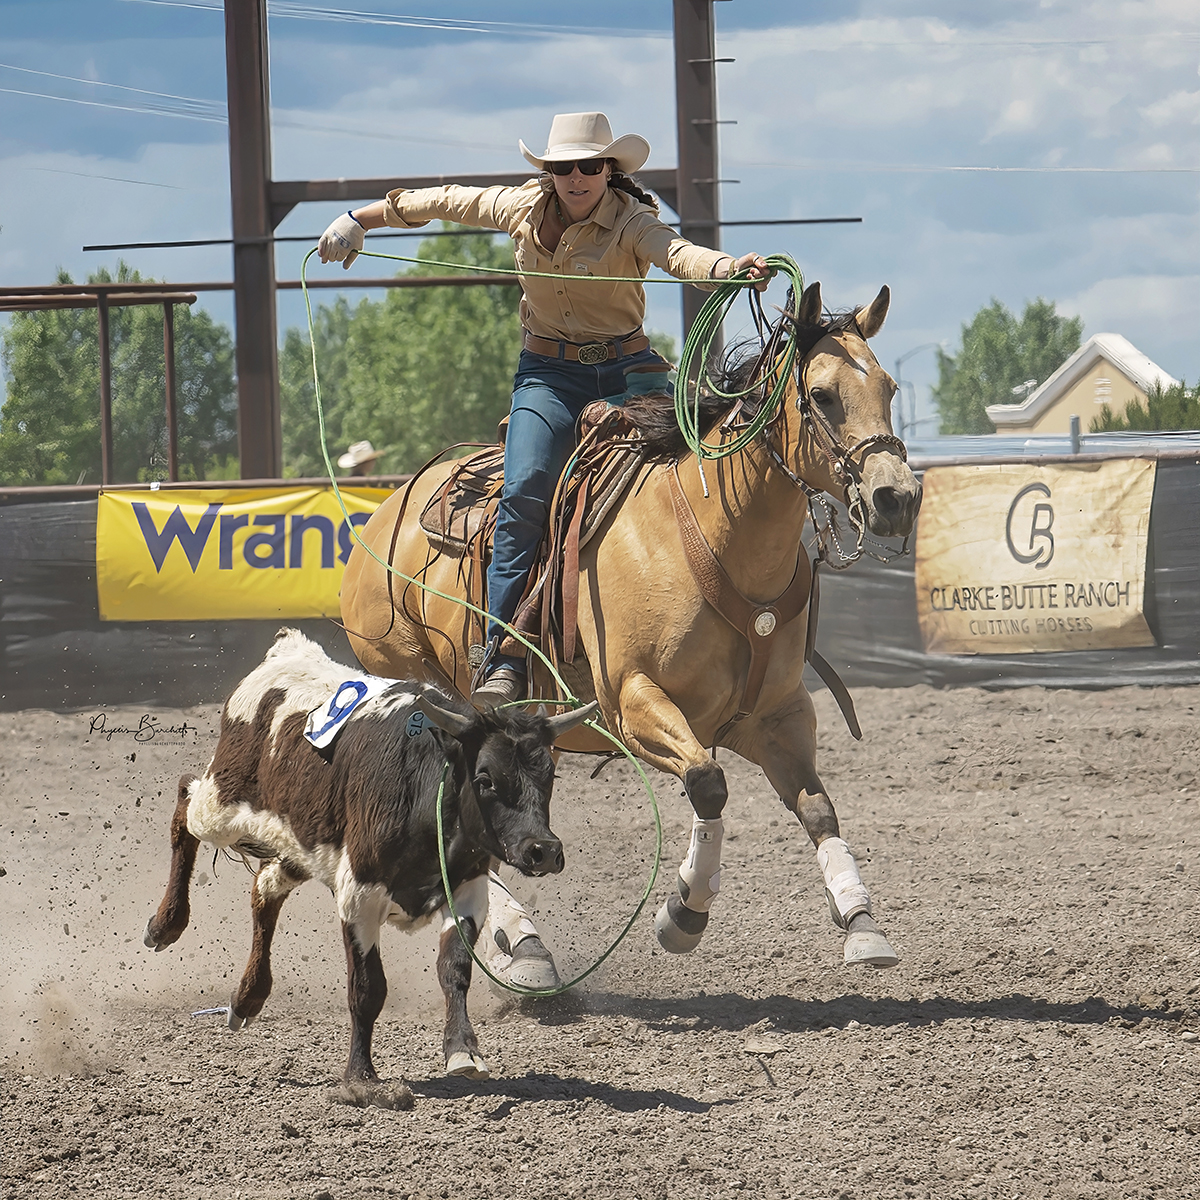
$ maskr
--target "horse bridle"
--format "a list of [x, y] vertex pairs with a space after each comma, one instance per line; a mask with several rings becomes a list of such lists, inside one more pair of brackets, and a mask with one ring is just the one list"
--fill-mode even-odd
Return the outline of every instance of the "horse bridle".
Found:
[[[866, 549], [867, 512], [861, 489], [863, 466], [867, 457], [876, 450], [892, 450], [907, 463], [907, 448], [901, 439], [891, 434], [872, 434], [847, 447], [814, 401], [805, 379], [805, 370], [810, 354], [830, 330], [821, 328], [814, 331], [807, 345], [799, 345], [795, 370], [796, 406], [803, 424], [828, 462], [832, 473], [843, 488], [848, 516], [857, 537], [856, 547], [851, 554], [847, 554], [838, 535], [834, 513], [825, 500], [823, 490], [808, 483], [789, 466], [775, 443], [775, 430], [783, 422], [784, 408], [781, 404], [777, 414], [762, 431], [761, 440], [770, 458], [781, 471], [807, 498], [811, 518], [818, 537], [819, 557], [835, 569], [845, 569], [866, 552], [881, 557]], [[778, 347], [777, 333], [783, 321], [776, 325], [769, 343], [764, 346], [764, 356]], [[835, 563], [827, 556], [830, 544], [837, 550], [840, 561]], [[856, 333], [865, 341], [856, 321], [842, 330]], [[815, 510], [818, 505], [824, 510], [824, 525], [819, 521]], [[906, 536], [899, 554], [907, 553], [908, 540]]]

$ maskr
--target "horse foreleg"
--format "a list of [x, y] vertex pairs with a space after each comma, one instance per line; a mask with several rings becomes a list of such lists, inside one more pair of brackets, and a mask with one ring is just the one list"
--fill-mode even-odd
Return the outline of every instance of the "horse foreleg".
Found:
[[871, 899], [850, 848], [841, 836], [837, 814], [815, 769], [815, 714], [808, 696], [796, 711], [764, 722], [754, 752], [738, 749], [758, 761], [786, 807], [797, 816], [814, 845], [825, 882], [825, 890], [832, 922], [847, 933], [844, 949], [844, 963], [888, 967], [895, 966], [900, 959], [873, 917]]
[[488, 876], [489, 905], [486, 926], [497, 949], [512, 960], [504, 972], [511, 984], [529, 989], [551, 989], [560, 986], [560, 979], [552, 954], [546, 946], [528, 912], [514, 897], [496, 872], [492, 871]]
[[628, 746], [642, 759], [681, 778], [694, 811], [689, 850], [678, 874], [678, 893], [671, 895], [656, 916], [655, 931], [660, 945], [670, 953], [687, 953], [698, 947], [709, 919], [709, 909], [719, 890], [723, 821], [721, 816], [728, 794], [724, 771], [692, 734], [686, 719], [661, 688], [646, 676], [635, 676], [626, 681], [620, 692], [620, 731]]

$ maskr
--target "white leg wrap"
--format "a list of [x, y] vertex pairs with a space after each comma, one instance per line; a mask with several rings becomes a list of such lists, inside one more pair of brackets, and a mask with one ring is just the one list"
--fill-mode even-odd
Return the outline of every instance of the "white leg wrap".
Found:
[[489, 900], [488, 925], [492, 931], [499, 930], [504, 933], [510, 948], [515, 948], [520, 941], [529, 936], [538, 936], [538, 930], [521, 904], [516, 900], [498, 875], [493, 870], [487, 878]]
[[847, 843], [839, 837], [830, 837], [821, 842], [816, 851], [819, 864], [822, 870], [831, 904], [841, 919], [843, 929], [852, 918], [862, 912], [871, 913], [870, 896], [860, 877], [857, 865]]
[[[479, 876], [464, 883], [455, 889], [453, 896], [455, 907], [460, 921], [472, 920], [474, 924], [477, 934], [481, 931], [489, 913], [489, 899], [488, 876]], [[442, 933], [455, 927], [455, 920], [447, 905], [438, 910], [442, 918], [441, 929]]]
[[687, 908], [697, 912], [707, 912], [720, 887], [721, 848], [723, 833], [723, 820], [719, 818], [712, 820], [704, 820], [694, 817], [688, 854], [680, 870], [680, 879], [687, 889], [684, 901]]

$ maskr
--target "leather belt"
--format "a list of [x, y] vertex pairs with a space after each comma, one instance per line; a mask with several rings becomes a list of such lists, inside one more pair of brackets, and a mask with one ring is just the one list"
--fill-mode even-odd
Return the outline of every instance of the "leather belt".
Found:
[[524, 349], [546, 357], [592, 365], [638, 353], [650, 346], [650, 339], [640, 329], [630, 335], [608, 341], [579, 344], [536, 336], [524, 330]]

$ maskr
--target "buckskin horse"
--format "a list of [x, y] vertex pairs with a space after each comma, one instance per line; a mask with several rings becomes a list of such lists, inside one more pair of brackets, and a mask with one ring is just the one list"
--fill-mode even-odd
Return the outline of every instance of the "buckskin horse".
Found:
[[[655, 920], [657, 939], [668, 952], [687, 952], [698, 946], [719, 886], [726, 777], [709, 748], [724, 747], [757, 764], [814, 843], [834, 924], [845, 931], [844, 961], [886, 967], [899, 959], [871, 913], [871, 901], [816, 767], [816, 716], [801, 674], [811, 653], [808, 614], [813, 570], [801, 538], [812, 498], [823, 492], [844, 502], [861, 536], [906, 537], [913, 527], [922, 493], [889, 420], [895, 385], [867, 344], [883, 325], [891, 295], [885, 286], [869, 306], [824, 318], [819, 284], [814, 283], [775, 325], [775, 348], [793, 338], [796, 364], [774, 417], [740, 452], [702, 464], [684, 444], [643, 464], [620, 505], [611, 509], [579, 554], [577, 618], [582, 670], [572, 675], [591, 683], [605, 725], [646, 763], [680, 778], [694, 811], [690, 846], [673, 892]], [[355, 653], [366, 670], [384, 676], [420, 678], [469, 690], [468, 649], [479, 620], [454, 602], [395, 580], [378, 560], [356, 546], [347, 563], [341, 595], [342, 617]], [[462, 560], [433, 554], [417, 518], [454, 466], [442, 463], [385, 501], [363, 528], [363, 543], [397, 570], [451, 596], [465, 593]], [[726, 440], [755, 415], [754, 394], [715, 413], [709, 427]], [[603, 751], [612, 747], [584, 726], [557, 743], [564, 750]], [[746, 379], [745, 365], [726, 377], [728, 387]], [[758, 363], [760, 379], [781, 359]], [[664, 396], [661, 411], [676, 420]]]

